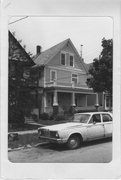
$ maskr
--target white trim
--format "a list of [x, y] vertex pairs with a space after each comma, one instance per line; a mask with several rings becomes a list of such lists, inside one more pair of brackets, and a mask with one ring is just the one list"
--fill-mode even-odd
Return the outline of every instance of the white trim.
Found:
[[[75, 94], [80, 94], [89, 95], [96, 94], [92, 92], [93, 93], [89, 92], [81, 92], [73, 91]], [[57, 92], [63, 92], [67, 93], [71, 93], [73, 92], [69, 90], [57, 90]]]
[[[66, 54], [68, 54], [64, 51], [61, 51], [60, 54], [60, 65], [62, 66], [67, 66], [67, 55]], [[65, 54], [65, 65], [62, 64], [61, 61], [61, 54]]]
[[86, 75], [86, 72], [80, 69], [74, 68], [70, 66], [69, 67], [62, 65], [64, 66], [48, 66], [48, 68], [53, 69], [67, 71], [72, 72], [73, 70], [73, 73], [78, 73], [76, 72]]
[[[63, 87], [68, 88], [72, 88], [71, 84], [70, 86], [66, 86], [62, 85], [61, 86], [56, 84], [57, 85], [53, 86], [53, 83], [52, 85], [48, 85], [49, 81], [48, 83], [47, 81], [46, 86], [47, 87], [61, 87], [59, 88]], [[75, 85], [74, 90], [75, 88], [78, 89], [83, 89], [94, 90], [91, 88], [86, 87], [88, 88], [85, 87], [76, 87]], [[97, 94], [95, 93], [93, 92], [93, 94]]]
[[57, 80], [57, 71], [52, 69], [50, 71], [50, 82], [54, 82], [54, 80], [52, 80], [52, 72], [55, 72], [55, 80]]

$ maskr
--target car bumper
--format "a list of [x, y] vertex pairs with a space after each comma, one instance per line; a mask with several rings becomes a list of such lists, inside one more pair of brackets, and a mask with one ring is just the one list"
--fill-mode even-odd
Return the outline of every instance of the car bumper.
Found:
[[45, 140], [47, 142], [58, 143], [59, 144], [66, 143], [66, 141], [58, 138], [52, 138], [44, 136], [39, 136], [39, 139]]

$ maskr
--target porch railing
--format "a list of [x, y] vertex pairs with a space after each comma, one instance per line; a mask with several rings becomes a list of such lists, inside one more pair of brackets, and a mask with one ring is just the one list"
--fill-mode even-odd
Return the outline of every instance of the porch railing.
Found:
[[83, 84], [79, 83], [75, 84], [74, 82], [70, 83], [72, 82], [65, 82], [67, 83], [63, 82], [52, 81], [50, 82], [46, 82], [45, 85], [47, 87], [64, 87], [75, 88], [79, 88], [83, 87], [84, 88], [88, 88], [86, 84]]

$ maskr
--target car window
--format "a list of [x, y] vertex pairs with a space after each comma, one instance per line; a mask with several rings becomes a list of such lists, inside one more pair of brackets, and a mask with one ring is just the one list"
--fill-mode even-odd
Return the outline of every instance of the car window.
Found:
[[73, 119], [73, 123], [74, 122], [87, 123], [89, 119], [90, 115], [88, 114], [75, 114]]
[[112, 117], [108, 114], [102, 114], [103, 122], [108, 122], [112, 121]]
[[89, 124], [92, 123], [101, 123], [101, 119], [100, 114], [94, 114], [91, 119], [90, 118]]

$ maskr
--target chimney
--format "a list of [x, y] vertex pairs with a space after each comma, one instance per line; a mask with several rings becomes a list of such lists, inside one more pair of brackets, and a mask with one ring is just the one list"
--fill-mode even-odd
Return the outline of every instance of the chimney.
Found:
[[36, 47], [36, 53], [37, 55], [41, 54], [41, 47], [42, 46], [38, 45]]

